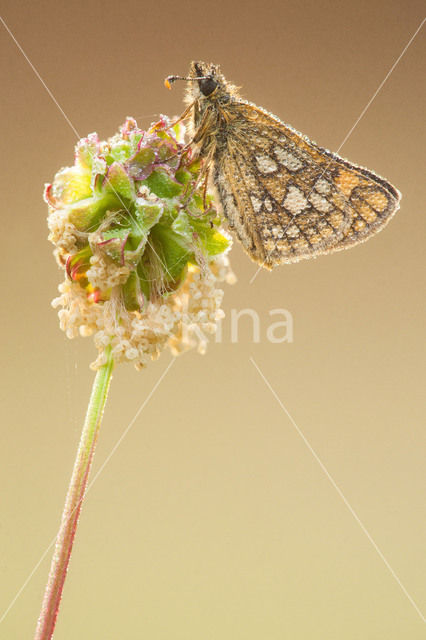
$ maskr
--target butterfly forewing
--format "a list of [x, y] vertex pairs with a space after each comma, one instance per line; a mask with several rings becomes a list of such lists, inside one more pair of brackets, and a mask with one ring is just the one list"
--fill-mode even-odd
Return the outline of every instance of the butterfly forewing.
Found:
[[217, 65], [193, 61], [190, 68], [188, 98], [192, 100], [194, 140], [200, 156], [209, 164], [213, 160], [213, 178], [225, 216], [251, 258], [263, 266], [270, 268], [281, 263], [292, 262], [342, 249], [364, 241], [385, 225], [399, 207], [400, 194], [392, 185], [372, 172], [351, 163], [319, 146], [265, 110], [240, 98], [237, 89], [224, 78]]

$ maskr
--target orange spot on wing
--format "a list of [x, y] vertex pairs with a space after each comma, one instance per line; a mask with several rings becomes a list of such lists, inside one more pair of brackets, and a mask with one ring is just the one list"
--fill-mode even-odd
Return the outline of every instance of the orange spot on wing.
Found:
[[379, 212], [383, 212], [388, 205], [388, 201], [386, 197], [382, 192], [378, 191], [373, 191], [375, 192], [370, 193], [365, 196], [365, 200], [370, 204], [373, 209]]
[[342, 169], [335, 181], [338, 188], [343, 192], [346, 197], [350, 197], [353, 190], [360, 182], [359, 177], [355, 174], [349, 171]]

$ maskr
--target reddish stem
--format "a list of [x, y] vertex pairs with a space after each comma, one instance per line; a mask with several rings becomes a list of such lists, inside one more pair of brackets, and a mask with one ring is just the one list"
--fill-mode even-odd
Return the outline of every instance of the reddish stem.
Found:
[[98, 370], [93, 386], [90, 401], [67, 495], [60, 527], [56, 541], [50, 571], [35, 635], [34, 640], [50, 640], [53, 635], [73, 544], [80, 512], [86, 489], [91, 465], [93, 458], [105, 403], [109, 387], [113, 365], [110, 347], [107, 352], [107, 362]]

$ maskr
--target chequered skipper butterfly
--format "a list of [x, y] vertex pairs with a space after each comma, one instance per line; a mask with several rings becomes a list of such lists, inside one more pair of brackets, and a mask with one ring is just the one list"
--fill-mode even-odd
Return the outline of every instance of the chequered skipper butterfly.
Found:
[[192, 117], [192, 136], [191, 144], [204, 162], [204, 172], [212, 171], [213, 183], [229, 227], [234, 230], [248, 255], [257, 263], [267, 268], [348, 248], [365, 240], [384, 227], [398, 209], [401, 195], [391, 184], [371, 171], [356, 165], [319, 146], [265, 110], [240, 98], [236, 87], [225, 79], [217, 65], [200, 62], [191, 62], [189, 77], [169, 76], [164, 83], [170, 88], [170, 82], [180, 79], [188, 81], [187, 100], [188, 106], [180, 118]]

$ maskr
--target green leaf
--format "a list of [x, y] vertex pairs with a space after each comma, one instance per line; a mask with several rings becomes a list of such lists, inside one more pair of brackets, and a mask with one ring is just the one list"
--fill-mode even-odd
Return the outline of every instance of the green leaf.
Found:
[[193, 228], [189, 221], [188, 215], [185, 211], [181, 210], [173, 222], [171, 226], [174, 231], [185, 238], [188, 243], [192, 242], [193, 236]]
[[194, 175], [198, 175], [199, 172], [201, 167], [201, 163], [200, 158], [197, 158], [193, 160], [187, 165], [187, 169]]
[[230, 246], [230, 241], [225, 236], [218, 232], [215, 228], [211, 226], [209, 221], [188, 216], [188, 220], [190, 225], [199, 238], [204, 249], [209, 256], [214, 256], [222, 253]]
[[159, 221], [163, 213], [164, 209], [160, 204], [152, 204], [148, 201], [142, 198], [138, 198], [136, 201], [135, 212], [135, 217], [132, 221], [139, 229], [141, 228], [145, 231], [147, 231]]
[[132, 151], [132, 146], [130, 142], [126, 140], [120, 140], [122, 141], [113, 144], [110, 149], [108, 156], [109, 164], [116, 162], [121, 163], [125, 163], [129, 157]]
[[83, 249], [74, 254], [69, 256], [66, 263], [66, 271], [69, 278], [74, 281], [80, 283], [84, 288], [88, 283], [86, 273], [90, 266], [90, 259], [93, 255], [90, 246], [86, 245]]
[[147, 269], [142, 262], [139, 262], [137, 269], [137, 273], [139, 280], [139, 285], [145, 300], [150, 300], [152, 278], [150, 277]]
[[80, 166], [66, 167], [56, 174], [53, 186], [53, 194], [61, 204], [71, 204], [83, 199], [90, 197], [92, 195], [91, 182], [91, 173], [86, 169], [82, 169]]
[[106, 229], [102, 234], [102, 240], [99, 244], [99, 248], [115, 262], [118, 264], [125, 264], [125, 248], [128, 244], [128, 240], [131, 230], [130, 228], [123, 227]]
[[180, 279], [183, 270], [187, 263], [193, 256], [193, 250], [183, 238], [182, 236], [169, 227], [158, 223], [151, 231], [151, 236], [157, 256], [160, 261], [160, 265], [164, 273], [164, 277], [167, 282], [171, 283]]
[[118, 203], [116, 198], [109, 194], [105, 194], [100, 197], [95, 197], [87, 198], [69, 206], [68, 220], [80, 231], [94, 231], [100, 223], [105, 215], [107, 210], [112, 210], [116, 209]]
[[193, 174], [185, 169], [181, 167], [176, 171], [175, 176], [176, 180], [182, 184], [185, 185], [193, 179]]
[[204, 247], [207, 252], [209, 256], [213, 256], [218, 255], [224, 252], [230, 245], [230, 241], [216, 230], [212, 230], [212, 232], [208, 233], [202, 240]]
[[93, 158], [97, 157], [99, 149], [99, 141], [96, 133], [91, 133], [85, 138], [79, 140], [76, 145], [75, 150], [75, 159], [76, 165], [83, 169], [91, 169]]
[[180, 194], [183, 190], [183, 186], [173, 179], [169, 175], [165, 170], [160, 169], [156, 169], [141, 183], [144, 184], [156, 195], [161, 198], [171, 198]]
[[127, 310], [132, 311], [141, 310], [143, 307], [146, 299], [141, 289], [140, 283], [138, 275], [136, 271], [132, 271], [129, 276], [126, 282], [122, 287], [124, 304]]
[[[145, 171], [145, 176], [143, 174], [143, 170], [153, 164], [155, 160], [155, 152], [150, 148], [142, 148], [136, 153], [128, 160], [126, 165], [130, 176], [135, 179], [143, 179], [147, 174]], [[141, 176], [140, 178], [137, 176]]]
[[229, 240], [210, 225], [210, 218], [206, 217], [196, 218], [182, 210], [171, 225], [173, 230], [184, 238], [189, 245], [193, 245], [197, 238], [201, 244], [204, 251], [210, 256], [215, 256], [225, 251], [229, 246]]
[[106, 193], [113, 193], [117, 197], [121, 197], [128, 200], [131, 200], [135, 198], [135, 191], [133, 182], [121, 164], [114, 162], [109, 168], [104, 180], [103, 186]]

